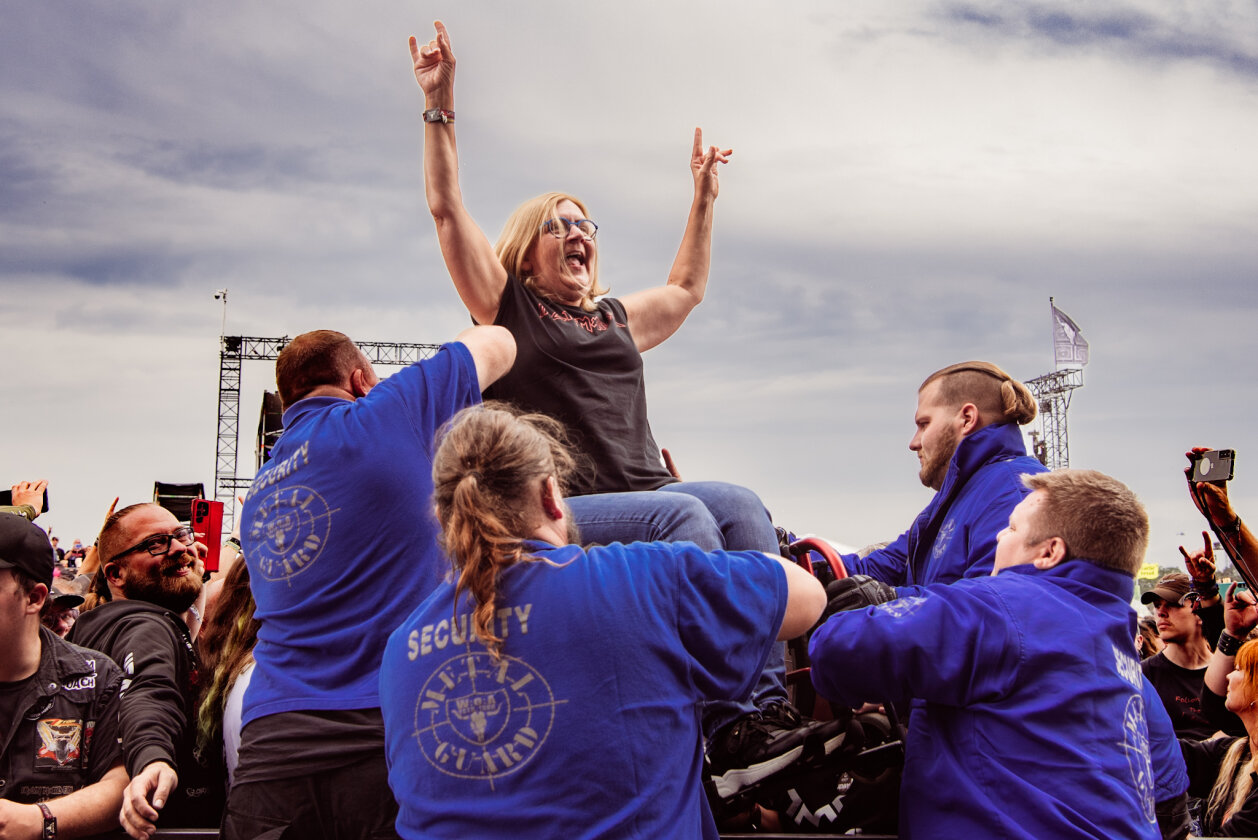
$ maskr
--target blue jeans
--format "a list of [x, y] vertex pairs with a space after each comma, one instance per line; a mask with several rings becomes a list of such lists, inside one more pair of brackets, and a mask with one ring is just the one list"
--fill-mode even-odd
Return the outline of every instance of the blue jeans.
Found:
[[[608, 493], [567, 498], [584, 543], [609, 544], [613, 542], [690, 541], [706, 551], [725, 550], [757, 550], [779, 557], [778, 538], [768, 512], [757, 495], [747, 488], [723, 482], [677, 482], [652, 491]], [[703, 723], [705, 737], [710, 737], [723, 726], [770, 703], [786, 701], [784, 643], [775, 644], [749, 702], [713, 701], [705, 704]]]

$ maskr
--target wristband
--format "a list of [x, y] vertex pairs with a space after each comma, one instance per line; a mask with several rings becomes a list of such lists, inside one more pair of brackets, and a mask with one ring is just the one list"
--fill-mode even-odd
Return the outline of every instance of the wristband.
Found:
[[437, 123], [447, 124], [455, 122], [455, 112], [451, 110], [439, 108], [425, 110], [423, 113], [423, 119], [425, 123]]
[[1229, 657], [1234, 657], [1242, 645], [1242, 640], [1230, 635], [1227, 631], [1223, 631], [1220, 636], [1216, 648], [1217, 651]]
[[1219, 528], [1220, 533], [1232, 534], [1238, 534], [1241, 529], [1241, 519], [1238, 515], [1230, 525], [1225, 527], [1221, 526]]
[[229, 537], [224, 544], [232, 546], [237, 553], [238, 554], [242, 554], [242, 547], [240, 541], [235, 537]]
[[1219, 594], [1219, 586], [1215, 580], [1211, 579], [1203, 581], [1193, 581], [1191, 585], [1192, 590], [1198, 594], [1203, 599], [1209, 599], [1215, 597]]
[[41, 802], [37, 804], [43, 816], [43, 822], [41, 840], [55, 840], [57, 833], [57, 819], [51, 812], [47, 805]]

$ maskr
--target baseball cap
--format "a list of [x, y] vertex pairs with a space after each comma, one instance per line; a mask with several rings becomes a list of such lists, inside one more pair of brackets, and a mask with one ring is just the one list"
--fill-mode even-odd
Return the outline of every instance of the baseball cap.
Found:
[[54, 553], [45, 531], [22, 516], [10, 513], [0, 513], [0, 569], [13, 568], [20, 570], [37, 581], [50, 586], [53, 578]]
[[1149, 604], [1155, 597], [1171, 604], [1180, 604], [1184, 596], [1189, 592], [1191, 580], [1187, 574], [1180, 572], [1172, 572], [1163, 576], [1152, 589], [1142, 594], [1141, 599], [1142, 604]]
[[58, 606], [69, 609], [82, 605], [85, 600], [82, 594], [74, 591], [74, 583], [62, 583], [62, 579], [57, 579], [50, 588], [48, 598]]

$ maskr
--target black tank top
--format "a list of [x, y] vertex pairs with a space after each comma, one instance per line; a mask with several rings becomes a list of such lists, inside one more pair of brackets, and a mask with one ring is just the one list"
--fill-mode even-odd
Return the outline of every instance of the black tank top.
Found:
[[485, 392], [485, 398], [509, 401], [526, 410], [543, 413], [564, 423], [580, 456], [580, 464], [567, 489], [567, 495], [652, 490], [675, 481], [663, 465], [648, 423], [642, 360], [628, 328], [624, 306], [614, 298], [603, 298], [593, 312], [552, 302], [536, 296], [514, 277], [508, 279], [494, 324], [508, 328], [518, 344], [514, 368]]

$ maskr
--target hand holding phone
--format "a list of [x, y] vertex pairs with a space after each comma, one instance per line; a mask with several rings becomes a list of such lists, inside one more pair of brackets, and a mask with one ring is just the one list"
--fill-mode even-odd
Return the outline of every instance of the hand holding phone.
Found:
[[10, 490], [0, 491], [0, 505], [11, 506], [29, 505], [34, 509], [37, 516], [49, 510], [47, 480], [42, 479], [35, 481], [22, 481], [12, 485]]

